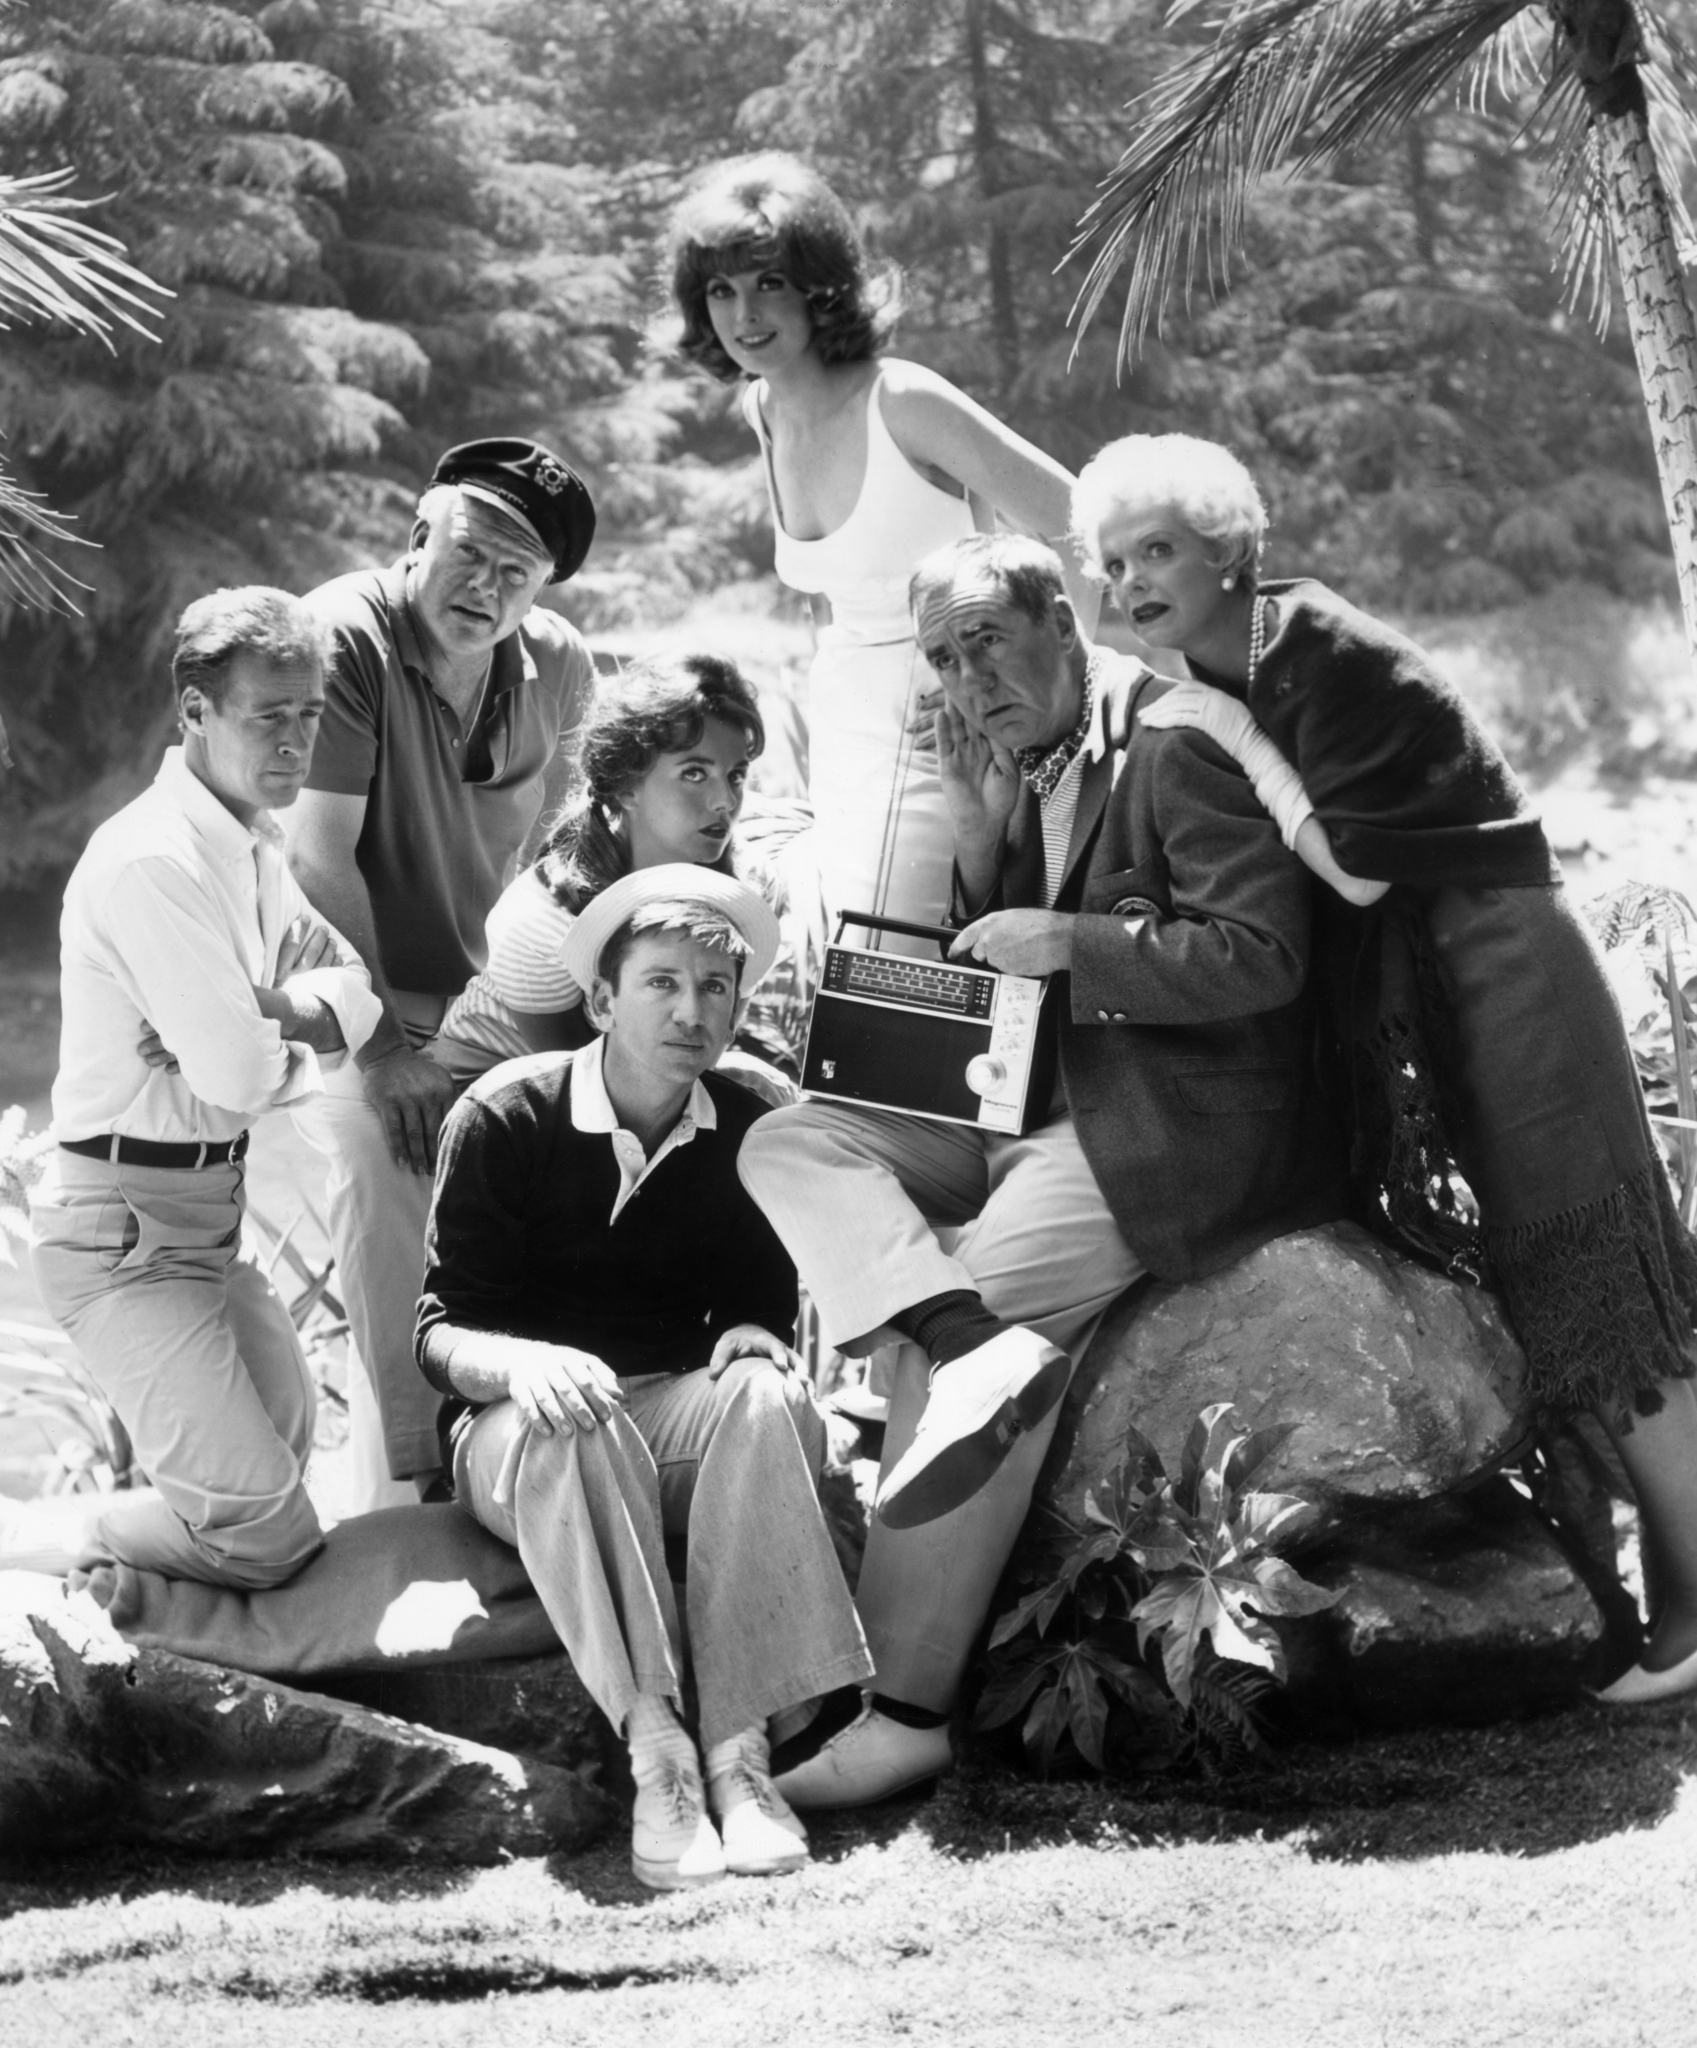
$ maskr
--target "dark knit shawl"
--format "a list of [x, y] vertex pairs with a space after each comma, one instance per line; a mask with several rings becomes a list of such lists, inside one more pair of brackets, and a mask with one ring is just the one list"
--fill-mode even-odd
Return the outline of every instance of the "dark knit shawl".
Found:
[[[1551, 849], [1509, 764], [1476, 723], [1463, 701], [1415, 644], [1309, 578], [1264, 582], [1260, 595], [1272, 599], [1278, 615], [1247, 699], [1250, 711], [1298, 772], [1341, 867], [1360, 878], [1421, 885], [1545, 886], [1561, 878]], [[1243, 698], [1244, 690], [1196, 668], [1198, 676]]]
[[[1697, 1248], [1674, 1214], [1616, 1005], [1591, 941], [1568, 906], [1548, 841], [1505, 760], [1419, 649], [1314, 580], [1263, 584], [1278, 613], [1246, 702], [1300, 776], [1342, 868], [1355, 875], [1403, 885], [1363, 912], [1322, 891], [1314, 959], [1327, 990], [1338, 1112], [1348, 1128], [1360, 1218], [1407, 1252], [1459, 1276], [1488, 1274], [1500, 1288], [1526, 1355], [1527, 1389], [1552, 1413], [1597, 1407], [1619, 1428], [1660, 1408], [1666, 1379], [1691, 1375], [1697, 1302]], [[1477, 1214], [1459, 1198], [1458, 1169]]]

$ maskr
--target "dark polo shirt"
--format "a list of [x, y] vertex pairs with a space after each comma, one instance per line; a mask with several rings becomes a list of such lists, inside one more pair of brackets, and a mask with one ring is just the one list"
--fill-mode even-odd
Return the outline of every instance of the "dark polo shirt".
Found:
[[405, 588], [405, 559], [385, 571], [352, 573], [319, 587], [303, 600], [335, 633], [337, 654], [307, 787], [324, 793], [364, 797], [368, 805], [355, 859], [371, 897], [383, 973], [395, 989], [452, 999], [486, 963], [485, 918], [516, 869], [516, 857], [544, 802], [544, 773], [562, 739], [580, 724], [594, 688], [593, 660], [575, 628], [553, 613], [536, 608], [496, 649], [483, 717], [468, 734], [429, 681]]

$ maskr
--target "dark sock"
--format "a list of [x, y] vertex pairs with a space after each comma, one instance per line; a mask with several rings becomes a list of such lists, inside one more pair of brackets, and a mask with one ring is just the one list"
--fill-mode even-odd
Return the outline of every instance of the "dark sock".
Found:
[[934, 1368], [946, 1364], [995, 1337], [1008, 1327], [987, 1310], [979, 1294], [966, 1290], [951, 1290], [910, 1306], [889, 1319], [893, 1327], [920, 1345]]
[[947, 1725], [951, 1717], [949, 1713], [922, 1708], [874, 1691], [871, 1697], [871, 1705], [874, 1711], [902, 1725], [917, 1729], [931, 1729]]
[[856, 1719], [864, 1704], [859, 1685], [847, 1685], [823, 1696], [818, 1711], [808, 1724], [770, 1751], [770, 1771], [775, 1776], [811, 1758], [832, 1737]]

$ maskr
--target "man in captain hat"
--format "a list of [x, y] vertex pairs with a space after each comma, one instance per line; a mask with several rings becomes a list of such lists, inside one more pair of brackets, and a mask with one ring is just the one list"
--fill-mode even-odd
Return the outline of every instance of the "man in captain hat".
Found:
[[349, 1375], [360, 1507], [399, 1498], [386, 1482], [412, 1480], [427, 1493], [438, 1470], [434, 1396], [412, 1366], [412, 1334], [439, 1129], [456, 1085], [425, 1051], [448, 1005], [486, 961], [485, 923], [545, 805], [563, 795], [571, 771], [564, 747], [592, 698], [593, 660], [576, 629], [535, 600], [581, 568], [594, 534], [595, 510], [585, 485], [557, 455], [533, 441], [508, 437], [458, 445], [441, 458], [415, 512], [408, 553], [386, 570], [340, 576], [304, 600], [333, 633], [336, 655], [312, 772], [289, 821], [289, 861], [308, 899], [364, 957], [385, 1014], [365, 1048], [297, 1120], [330, 1163], [329, 1220], [340, 1290], [367, 1385]]

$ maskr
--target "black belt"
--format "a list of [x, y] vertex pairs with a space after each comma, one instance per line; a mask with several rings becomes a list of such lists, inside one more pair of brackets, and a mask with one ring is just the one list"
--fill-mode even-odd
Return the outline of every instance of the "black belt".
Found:
[[76, 1141], [61, 1141], [60, 1148], [77, 1155], [112, 1163], [161, 1168], [193, 1169], [241, 1160], [247, 1150], [249, 1133], [243, 1130], [234, 1140], [208, 1143], [169, 1143], [112, 1135]]

